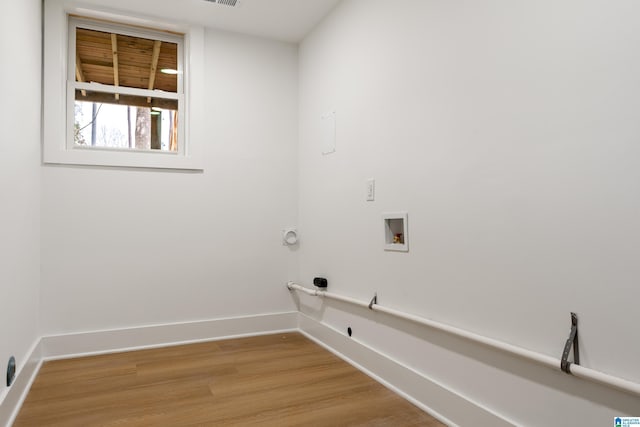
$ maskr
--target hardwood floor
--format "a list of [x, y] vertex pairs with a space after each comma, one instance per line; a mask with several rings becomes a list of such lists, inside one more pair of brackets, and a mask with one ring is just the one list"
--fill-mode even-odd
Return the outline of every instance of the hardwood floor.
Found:
[[298, 333], [273, 335], [220, 341], [48, 362], [43, 365], [15, 422], [14, 427], [33, 426], [185, 426], [367, 426], [443, 426], [438, 421]]

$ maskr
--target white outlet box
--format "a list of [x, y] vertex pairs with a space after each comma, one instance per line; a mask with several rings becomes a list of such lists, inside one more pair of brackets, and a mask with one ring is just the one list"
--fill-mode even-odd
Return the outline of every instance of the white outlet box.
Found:
[[393, 251], [408, 252], [408, 216], [407, 212], [395, 212], [391, 213], [384, 213], [382, 214], [384, 229], [384, 249], [388, 251]]

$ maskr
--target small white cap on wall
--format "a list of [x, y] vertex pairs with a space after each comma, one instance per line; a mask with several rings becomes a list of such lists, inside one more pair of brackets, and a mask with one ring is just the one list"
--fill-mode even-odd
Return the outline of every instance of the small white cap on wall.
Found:
[[298, 233], [296, 228], [290, 227], [291, 228], [286, 228], [282, 230], [283, 245], [288, 246], [294, 245], [297, 244], [298, 240]]

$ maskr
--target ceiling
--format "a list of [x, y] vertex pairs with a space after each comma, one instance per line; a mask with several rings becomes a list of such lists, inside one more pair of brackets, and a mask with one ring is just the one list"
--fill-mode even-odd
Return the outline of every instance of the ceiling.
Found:
[[191, 0], [196, 8], [200, 10], [209, 26], [213, 26], [221, 29], [291, 42], [300, 42], [335, 6], [340, 0], [239, 0], [239, 6], [233, 7], [209, 3], [203, 0]]
[[[296, 43], [301, 41], [341, 0], [238, 0], [238, 5], [234, 7], [201, 0], [109, 0], [109, 8], [123, 10], [158, 17], [169, 17], [173, 20], [192, 23], [214, 28], [261, 37]], [[105, 0], [85, 0], [83, 4], [90, 4], [103, 5]]]

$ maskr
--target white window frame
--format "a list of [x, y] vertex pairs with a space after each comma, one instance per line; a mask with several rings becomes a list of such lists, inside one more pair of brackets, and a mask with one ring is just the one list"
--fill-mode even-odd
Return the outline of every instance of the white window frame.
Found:
[[[44, 4], [44, 27], [43, 158], [44, 163], [59, 164], [197, 170], [203, 170], [204, 102], [204, 31], [202, 27], [145, 17], [131, 12], [108, 10], [96, 7], [79, 6], [75, 1], [47, 0]], [[84, 147], [74, 143], [73, 133], [75, 89], [96, 90], [102, 92], [148, 96], [167, 99], [178, 99], [179, 129], [178, 152], [155, 150], [120, 149], [100, 147]], [[75, 81], [75, 27], [86, 28], [179, 43], [179, 70], [178, 93], [103, 85], [98, 83], [84, 83]], [[184, 38], [173, 36], [166, 31], [184, 34]], [[92, 22], [91, 19], [105, 21], [109, 22]]]

